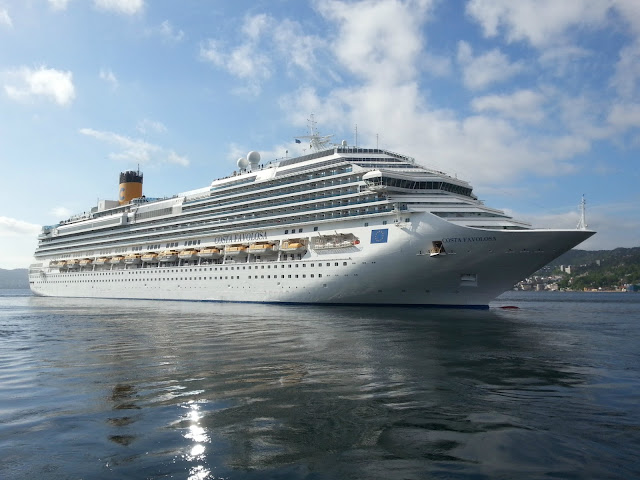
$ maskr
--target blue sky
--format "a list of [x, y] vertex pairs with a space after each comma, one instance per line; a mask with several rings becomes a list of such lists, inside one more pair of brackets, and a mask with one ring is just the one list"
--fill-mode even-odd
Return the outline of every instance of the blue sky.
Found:
[[314, 113], [320, 132], [354, 144], [357, 124], [359, 146], [378, 146], [414, 157], [419, 163], [466, 179], [484, 202], [543, 228], [575, 228], [581, 194], [586, 195], [588, 225], [599, 232], [580, 247], [590, 249], [640, 246], [640, 176], [637, 157], [640, 150], [640, 2], [633, 0], [383, 0], [377, 1], [295, 0], [241, 1], [103, 0], [0, 0], [0, 160], [4, 174], [0, 178], [0, 268], [27, 267], [41, 227], [89, 210], [100, 199], [116, 199], [119, 172], [141, 166], [146, 196], [166, 196], [202, 187], [234, 170], [236, 158], [256, 149], [265, 161], [304, 152], [293, 140], [306, 133], [308, 116]]

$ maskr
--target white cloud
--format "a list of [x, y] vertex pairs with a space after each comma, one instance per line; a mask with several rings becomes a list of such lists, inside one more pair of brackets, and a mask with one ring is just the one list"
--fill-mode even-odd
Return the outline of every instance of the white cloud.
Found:
[[[608, 100], [603, 106], [601, 98], [591, 98], [583, 94], [572, 96], [565, 92], [557, 91], [553, 97], [553, 101], [557, 107], [559, 112], [559, 123], [556, 128], [571, 132], [575, 134], [591, 140], [600, 140], [610, 138], [614, 132], [610, 125], [604, 124], [602, 116], [608, 107]], [[547, 103], [551, 103], [550, 99]]]
[[24, 235], [30, 235], [35, 236], [40, 233], [41, 226], [33, 224], [23, 221], [8, 217], [0, 216], [0, 237], [14, 237]]
[[247, 40], [254, 42], [258, 40], [268, 28], [272, 26], [274, 22], [272, 18], [265, 14], [260, 14], [252, 16], [247, 16], [241, 29], [242, 32]]
[[49, 3], [52, 9], [57, 10], [65, 10], [70, 0], [48, 0]]
[[543, 119], [545, 115], [542, 107], [545, 100], [544, 95], [530, 90], [521, 90], [507, 95], [489, 95], [473, 99], [471, 105], [475, 112], [495, 112], [505, 117], [529, 123], [538, 123]]
[[164, 133], [167, 131], [167, 127], [161, 122], [148, 119], [144, 119], [139, 122], [136, 128], [140, 133], [145, 134], [153, 134]]
[[464, 83], [468, 88], [476, 90], [485, 88], [494, 83], [506, 82], [511, 78], [524, 70], [524, 64], [520, 61], [512, 63], [509, 61], [508, 57], [498, 50], [494, 49], [480, 56], [474, 57], [471, 47], [467, 42], [460, 41], [458, 45], [457, 61], [463, 70], [463, 79]]
[[71, 103], [75, 97], [75, 89], [72, 78], [72, 72], [47, 68], [43, 66], [37, 69], [32, 69], [25, 67], [10, 71], [5, 74], [7, 81], [4, 86], [5, 92], [11, 99], [19, 101], [29, 101], [38, 97], [44, 97], [49, 99], [60, 105], [67, 105]]
[[[627, 203], [605, 204], [590, 206], [587, 198], [587, 204], [586, 217], [588, 228], [597, 232], [596, 234], [575, 248], [589, 250], [607, 250], [622, 247], [628, 248], [640, 246], [640, 220], [634, 213], [638, 198], [632, 199]], [[529, 214], [514, 214], [515, 217], [530, 222], [534, 227], [549, 228], [571, 229], [576, 228], [580, 217], [577, 201], [576, 207], [559, 213]], [[615, 231], [615, 235], [606, 233]]]
[[12, 27], [13, 25], [12, 20], [7, 9], [5, 8], [0, 8], [0, 25], [3, 25], [8, 27]]
[[[512, 121], [483, 115], [462, 117], [451, 111], [430, 109], [416, 84], [388, 86], [380, 84], [370, 84], [351, 88], [337, 89], [322, 97], [312, 88], [304, 88], [281, 98], [280, 105], [292, 123], [304, 128], [308, 112], [317, 112], [316, 119], [321, 127], [331, 126], [334, 130], [352, 132], [358, 123], [359, 145], [376, 145], [376, 133], [381, 147], [415, 156], [418, 163], [450, 173], [473, 182], [475, 186], [503, 185], [527, 173], [532, 173], [541, 176], [561, 175], [574, 172], [577, 167], [570, 161], [576, 154], [588, 151], [590, 144], [587, 138], [562, 132], [549, 134], [534, 133], [528, 128], [519, 128]], [[352, 135], [348, 140], [349, 144], [354, 144]]]
[[640, 78], [640, 37], [634, 42], [621, 49], [618, 61], [616, 65], [615, 72], [611, 80], [611, 84], [617, 91], [620, 96], [624, 98], [632, 98], [639, 88], [637, 88]]
[[447, 56], [438, 56], [429, 54], [425, 54], [422, 56], [423, 62], [423, 67], [426, 72], [434, 76], [439, 77], [446, 77], [451, 75], [453, 69], [452, 64], [451, 58]]
[[180, 42], [184, 37], [184, 31], [179, 29], [176, 30], [173, 26], [168, 20], [164, 20], [158, 28], [158, 32], [162, 35], [162, 37], [169, 41], [174, 42]]
[[161, 151], [160, 147], [142, 140], [138, 140], [129, 138], [112, 132], [100, 131], [88, 128], [83, 128], [79, 131], [84, 135], [90, 136], [99, 140], [116, 146], [122, 149], [118, 152], [109, 154], [109, 157], [113, 159], [132, 161], [139, 163], [150, 163], [153, 155]]
[[37, 245], [37, 236], [41, 231], [41, 226], [20, 220], [8, 217], [0, 216], [0, 252], [5, 252], [6, 255], [0, 255], [0, 268], [8, 269], [23, 268], [27, 268], [33, 261], [33, 254]]
[[284, 19], [272, 32], [274, 41], [277, 49], [283, 59], [291, 67], [296, 67], [310, 73], [317, 65], [317, 61], [316, 52], [325, 47], [325, 43], [321, 38], [311, 35], [305, 35], [302, 27], [299, 23]]
[[[280, 98], [280, 106], [293, 124], [304, 128], [309, 113], [314, 112], [319, 125], [331, 126], [334, 131], [352, 132], [357, 123], [359, 145], [375, 145], [377, 139], [381, 147], [415, 156], [419, 163], [471, 180], [476, 185], [493, 185], [515, 179], [527, 173], [543, 176], [563, 174], [575, 171], [576, 167], [571, 161], [574, 156], [590, 148], [588, 138], [562, 130], [551, 129], [547, 135], [510, 121], [517, 114], [522, 122], [536, 122], [544, 118], [545, 94], [532, 92], [517, 92], [513, 94], [486, 96], [473, 106], [479, 114], [467, 117], [446, 109], [433, 109], [420, 86], [417, 65], [424, 56], [423, 27], [428, 18], [428, 3], [421, 4], [422, 10], [412, 10], [413, 2], [375, 2], [374, 14], [355, 14], [371, 6], [370, 2], [351, 3], [328, 1], [319, 5], [319, 11], [338, 28], [332, 36], [332, 48], [343, 67], [361, 79], [361, 83], [346, 87], [338, 87], [320, 95], [316, 89], [306, 86]], [[459, 60], [465, 69], [467, 83], [476, 89], [508, 78], [525, 69], [520, 62], [512, 63], [498, 50], [474, 58], [470, 45], [462, 42], [459, 47]], [[388, 25], [404, 19], [403, 29], [388, 29]], [[509, 105], [522, 107], [521, 112], [508, 112]], [[380, 69], [393, 70], [393, 74], [379, 74]], [[379, 45], [377, 38], [385, 38], [387, 45]], [[346, 139], [350, 144], [354, 143], [353, 135]]]
[[[133, 15], [142, 12], [145, 5], [143, 0], [93, 0], [94, 5], [97, 9], [127, 15]], [[65, 10], [71, 1], [72, 0], [48, 0], [49, 3], [52, 9], [57, 10]]]
[[481, 25], [484, 35], [488, 37], [495, 37], [503, 30], [508, 41], [526, 41], [536, 47], [542, 47], [567, 41], [565, 35], [568, 29], [579, 27], [601, 28], [606, 24], [608, 11], [612, 4], [611, 0], [591, 0], [569, 1], [545, 0], [471, 0], [467, 5], [466, 10], [467, 14]]
[[145, 33], [148, 35], [157, 35], [167, 42], [172, 43], [176, 43], [180, 42], [185, 38], [185, 34], [183, 30], [175, 28], [169, 20], [164, 20], [161, 24], [155, 27], [145, 29]]
[[101, 79], [109, 83], [114, 90], [118, 87], [119, 83], [115, 75], [111, 70], [112, 69], [101, 69], [99, 75], [100, 79]]
[[612, 3], [616, 9], [620, 12], [620, 17], [628, 23], [628, 24], [636, 34], [640, 33], [640, 3], [636, 0], [612, 0]]
[[175, 152], [166, 150], [162, 147], [140, 139], [133, 139], [116, 133], [105, 131], [100, 131], [88, 128], [83, 128], [79, 130], [81, 134], [89, 136], [101, 141], [118, 147], [120, 151], [109, 153], [109, 159], [146, 164], [153, 163], [172, 163], [184, 166], [188, 166], [189, 162], [187, 158], [178, 156]]
[[257, 52], [257, 48], [253, 45], [246, 43], [227, 51], [219, 41], [209, 39], [200, 49], [200, 58], [226, 70], [233, 75], [242, 79], [251, 79], [262, 80], [270, 77], [271, 73], [271, 63], [266, 55]]
[[259, 53], [255, 45], [248, 43], [243, 44], [227, 52], [220, 42], [210, 39], [200, 47], [200, 58], [210, 63], [227, 71], [231, 74], [239, 78], [247, 81], [247, 87], [239, 90], [252, 96], [257, 96], [261, 91], [261, 82], [271, 76], [271, 63], [269, 59], [266, 55]]
[[94, 5], [99, 9], [126, 15], [133, 15], [141, 12], [144, 7], [144, 0], [94, 0]]
[[615, 127], [619, 131], [624, 131], [630, 128], [640, 128], [640, 104], [636, 103], [628, 103], [624, 104], [617, 104], [612, 107], [608, 117], [608, 123]]
[[416, 59], [422, 48], [423, 42], [420, 26], [433, 2], [419, 2], [413, 1], [401, 2], [393, 0], [381, 1], [366, 0], [359, 2], [351, 3], [336, 1], [326, 1], [318, 4], [319, 12], [339, 28], [339, 33], [333, 41], [332, 48], [335, 55], [344, 68], [363, 79], [388, 83], [397, 83], [414, 77], [416, 73]]
[[201, 44], [199, 58], [213, 65], [244, 81], [244, 85], [234, 88], [235, 93], [256, 96], [260, 94], [263, 82], [271, 77], [278, 64], [284, 64], [292, 72], [294, 68], [315, 75], [315, 68], [318, 63], [316, 53], [324, 47], [325, 43], [321, 38], [311, 35], [306, 35], [304, 29], [299, 23], [286, 19], [280, 21], [266, 14], [245, 17], [241, 30], [241, 40], [236, 46], [229, 46], [217, 39], [210, 38]]
[[589, 59], [594, 54], [590, 51], [580, 47], [569, 45], [557, 45], [542, 51], [538, 59], [541, 66], [559, 77], [565, 77], [567, 74], [578, 70], [580, 66], [579, 60]]
[[52, 209], [51, 208], [51, 212], [55, 217], [63, 219], [71, 217], [72, 211], [65, 207], [59, 206]]
[[168, 163], [175, 164], [186, 167], [189, 165], [189, 161], [187, 157], [178, 155], [177, 153], [173, 151], [169, 151], [168, 153], [167, 160]]

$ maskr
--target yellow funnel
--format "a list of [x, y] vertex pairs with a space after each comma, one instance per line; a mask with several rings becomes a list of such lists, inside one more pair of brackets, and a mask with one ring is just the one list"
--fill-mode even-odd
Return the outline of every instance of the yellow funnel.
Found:
[[128, 204], [132, 199], [142, 197], [142, 192], [143, 174], [138, 171], [127, 171], [120, 173], [119, 195], [118, 197], [120, 205]]

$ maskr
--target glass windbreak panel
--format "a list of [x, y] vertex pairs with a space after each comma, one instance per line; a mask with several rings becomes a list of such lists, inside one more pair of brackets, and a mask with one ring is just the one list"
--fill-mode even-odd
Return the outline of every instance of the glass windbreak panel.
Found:
[[380, 180], [376, 179], [376, 183], [371, 182], [374, 179], [368, 179], [367, 182], [372, 185], [381, 185], [409, 190], [441, 190], [471, 197], [472, 189], [446, 182], [422, 181], [416, 181], [391, 177], [382, 177]]

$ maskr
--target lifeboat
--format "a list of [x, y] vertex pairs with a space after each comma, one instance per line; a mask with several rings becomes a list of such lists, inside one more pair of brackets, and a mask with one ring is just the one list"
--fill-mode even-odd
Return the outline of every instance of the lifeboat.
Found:
[[104, 264], [109, 262], [110, 258], [108, 257], [99, 257], [93, 262], [97, 265], [104, 265]]
[[307, 248], [305, 244], [300, 240], [291, 240], [282, 242], [279, 250], [287, 253], [300, 253], [305, 252]]
[[141, 263], [142, 263], [141, 255], [139, 254], [130, 254], [126, 256], [125, 256], [124, 260], [125, 264], [132, 265], [137, 265]]
[[148, 252], [141, 256], [141, 261], [145, 263], [158, 263], [159, 261], [158, 254], [154, 252]]
[[352, 234], [337, 234], [335, 235], [321, 236], [321, 237], [313, 239], [313, 249], [317, 250], [349, 248], [359, 244], [360, 243], [359, 239]]
[[66, 262], [66, 266], [71, 269], [80, 267], [79, 266], [79, 261], [76, 259], [71, 259]]
[[124, 263], [124, 256], [120, 255], [112, 256], [109, 262], [111, 264], [120, 264]]
[[160, 262], [173, 262], [177, 261], [178, 257], [178, 251], [174, 250], [166, 250], [161, 253], [158, 257]]
[[198, 254], [200, 258], [209, 259], [216, 259], [220, 257], [221, 253], [220, 249], [213, 247], [205, 247], [205, 248], [201, 250]]
[[254, 254], [265, 254], [274, 252], [274, 245], [270, 243], [257, 243], [255, 244], [251, 244], [249, 247], [248, 252]]
[[86, 267], [91, 265], [93, 261], [92, 259], [88, 258], [84, 258], [79, 261], [79, 265], [82, 267]]
[[228, 256], [239, 256], [246, 255], [247, 253], [247, 246], [245, 245], [230, 245], [225, 248], [225, 254]]
[[188, 261], [192, 261], [197, 260], [199, 251], [195, 249], [190, 248], [180, 251], [178, 255], [179, 259]]

